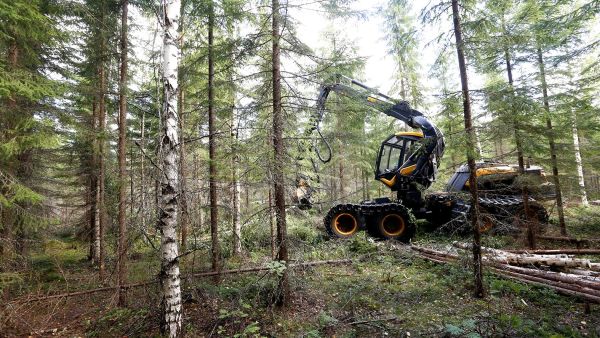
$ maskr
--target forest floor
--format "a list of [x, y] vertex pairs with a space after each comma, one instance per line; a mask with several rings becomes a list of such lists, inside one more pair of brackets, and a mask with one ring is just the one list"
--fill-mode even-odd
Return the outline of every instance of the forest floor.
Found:
[[[463, 263], [440, 265], [419, 258], [406, 246], [389, 242], [375, 242], [362, 234], [349, 241], [326, 241], [317, 226], [318, 218], [298, 214], [290, 216], [289, 233], [293, 259], [299, 261], [351, 258], [352, 264], [334, 265], [290, 269], [290, 279], [293, 295], [287, 307], [281, 308], [274, 305], [279, 276], [276, 265], [268, 271], [234, 274], [215, 278], [186, 278], [183, 283], [184, 313], [184, 329], [188, 337], [256, 337], [367, 337], [462, 336], [600, 337], [600, 305], [592, 304], [590, 313], [586, 313], [584, 304], [575, 298], [559, 295], [549, 289], [511, 281], [486, 273], [487, 298], [472, 298], [470, 268]], [[22, 271], [0, 274], [5, 301], [0, 317], [0, 336], [52, 336], [127, 337], [158, 336], [159, 304], [157, 283], [129, 289], [127, 307], [116, 307], [116, 294], [112, 291], [29, 302], [14, 302], [39, 295], [63, 293], [98, 288], [97, 273], [86, 259], [86, 246], [74, 239], [70, 231], [64, 231], [35, 251]], [[264, 223], [259, 223], [245, 234], [247, 254], [242, 258], [225, 257], [225, 269], [265, 265], [270, 261], [268, 231], [259, 230]], [[129, 283], [155, 278], [159, 267], [156, 253], [141, 242], [130, 249]], [[600, 207], [586, 209], [570, 208], [568, 221], [570, 235], [600, 239]], [[198, 245], [198, 249], [182, 261], [183, 274], [209, 270], [207, 246]], [[506, 236], [484, 236], [484, 245], [497, 248], [520, 247], [523, 239]], [[420, 245], [445, 245], [461, 237], [419, 232], [416, 241]], [[108, 260], [108, 280], [112, 278], [114, 261]], [[558, 247], [555, 243], [539, 243], [544, 247]]]

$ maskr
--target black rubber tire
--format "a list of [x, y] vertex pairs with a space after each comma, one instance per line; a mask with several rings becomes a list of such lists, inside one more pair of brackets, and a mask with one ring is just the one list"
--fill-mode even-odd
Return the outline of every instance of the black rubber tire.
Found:
[[[382, 211], [376, 219], [375, 227], [370, 227], [370, 232], [375, 234], [377, 238], [389, 240], [397, 240], [406, 243], [410, 243], [416, 232], [416, 225], [412, 222], [412, 218], [408, 210], [400, 205], [389, 205], [384, 207]], [[387, 222], [391, 222], [393, 227], [392, 229], [388, 229], [389, 223]]]
[[357, 232], [364, 228], [364, 218], [359, 211], [359, 206], [350, 204], [340, 204], [330, 209], [324, 219], [324, 224], [327, 234], [331, 238], [335, 238], [346, 239], [356, 235]]

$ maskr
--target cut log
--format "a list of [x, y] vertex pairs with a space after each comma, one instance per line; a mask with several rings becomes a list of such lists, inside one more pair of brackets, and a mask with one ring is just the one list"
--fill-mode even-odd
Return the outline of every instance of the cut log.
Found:
[[567, 248], [563, 249], [539, 249], [535, 250], [519, 249], [504, 250], [504, 251], [512, 253], [540, 254], [557, 254], [580, 255], [593, 255], [600, 254], [600, 249], [574, 249]]
[[552, 288], [558, 292], [573, 296], [584, 299], [591, 302], [600, 303], [600, 295], [589, 293], [587, 288], [583, 288], [566, 283], [562, 283], [524, 274], [521, 274], [509, 271], [505, 271], [495, 268], [491, 268], [492, 272], [511, 278], [519, 280], [524, 282]]
[[525, 274], [557, 282], [574, 284], [582, 287], [597, 290], [599, 297], [600, 295], [600, 278], [590, 279], [585, 279], [581, 276], [563, 273], [559, 272], [545, 271], [514, 266], [492, 262], [484, 262], [484, 264], [500, 269], [504, 271], [509, 271], [522, 274]]
[[[592, 277], [538, 270], [514, 266], [489, 260], [485, 260], [483, 264], [487, 265], [490, 271], [500, 276], [531, 284], [552, 288], [559, 293], [579, 298], [591, 302], [600, 303], [600, 283], [596, 278]], [[458, 260], [458, 255], [448, 253], [412, 245], [411, 248], [415, 251], [423, 258], [438, 263], [448, 263]]]
[[578, 238], [559, 236], [546, 236], [540, 235], [536, 237], [541, 240], [556, 241], [561, 241], [579, 244], [600, 243], [600, 239], [592, 238]]
[[[545, 255], [523, 254], [519, 254], [511, 253], [506, 251], [482, 247], [482, 252], [490, 255], [486, 256], [489, 260], [507, 264], [526, 265], [543, 265], [555, 267], [585, 268], [595, 270], [600, 268], [597, 263], [593, 263], [588, 259], [571, 258], [571, 257], [564, 255]], [[454, 242], [453, 246], [463, 249], [470, 249], [470, 245], [468, 244], [458, 242]]]

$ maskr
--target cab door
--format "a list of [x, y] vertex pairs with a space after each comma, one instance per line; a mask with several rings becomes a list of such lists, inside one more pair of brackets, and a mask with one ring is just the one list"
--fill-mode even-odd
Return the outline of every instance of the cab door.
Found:
[[393, 189], [397, 182], [396, 174], [403, 161], [406, 145], [406, 141], [396, 136], [392, 136], [382, 143], [377, 160], [376, 167], [375, 178], [389, 187]]

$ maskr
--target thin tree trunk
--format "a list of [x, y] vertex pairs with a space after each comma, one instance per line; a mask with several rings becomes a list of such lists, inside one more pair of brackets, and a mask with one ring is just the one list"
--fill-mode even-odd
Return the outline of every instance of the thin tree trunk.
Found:
[[[279, 28], [280, 12], [280, 5], [278, 0], [272, 0], [272, 61], [273, 105], [273, 136], [274, 158], [273, 175], [274, 173], [274, 196], [277, 230], [278, 250], [277, 259], [284, 262], [287, 266], [288, 259], [286, 217], [283, 165], [285, 158], [283, 140], [283, 124], [281, 94], [280, 51], [280, 33]], [[280, 291], [278, 303], [281, 305], [286, 305], [290, 295], [288, 276], [288, 271], [285, 269], [279, 283], [279, 291]]]
[[162, 320], [161, 331], [169, 337], [178, 337], [182, 335], [182, 311], [178, 245], [177, 236], [178, 196], [179, 189], [178, 150], [179, 141], [178, 130], [177, 102], [179, 49], [178, 42], [178, 29], [181, 4], [180, 0], [163, 0], [163, 25], [164, 29], [163, 52], [163, 86], [162, 131], [160, 142], [162, 158], [162, 170], [160, 174], [160, 198], [159, 217], [157, 226], [161, 233], [161, 267], [160, 280], [163, 294], [162, 301]]
[[100, 86], [98, 95], [99, 99], [99, 134], [100, 134], [98, 142], [98, 167], [99, 171], [98, 176], [98, 207], [99, 229], [98, 243], [99, 251], [98, 268], [99, 266], [99, 276], [100, 280], [104, 280], [105, 264], [105, 241], [104, 241], [106, 226], [105, 186], [105, 164], [106, 124], [106, 111], [105, 104], [106, 82], [105, 66], [103, 62], [101, 62], [99, 69]]
[[272, 259], [276, 259], [276, 242], [275, 229], [273, 217], [272, 190], [270, 186], [268, 189], [268, 213], [269, 217], [270, 233], [270, 241], [271, 255]]
[[240, 211], [240, 196], [241, 194], [239, 182], [239, 158], [237, 152], [236, 146], [238, 139], [238, 132], [235, 123], [235, 112], [233, 104], [231, 110], [232, 123], [231, 138], [232, 145], [231, 149], [232, 151], [232, 184], [231, 188], [232, 194], [232, 209], [233, 253], [236, 256], [240, 256], [242, 253], [241, 232]]
[[[125, 182], [127, 174], [126, 161], [126, 141], [127, 87], [127, 76], [128, 28], [127, 24], [128, 6], [128, 0], [123, 0], [122, 5], [122, 11], [121, 24], [122, 24], [120, 45], [121, 51], [121, 58], [119, 88], [119, 122], [118, 155], [119, 177], [119, 194], [118, 215], [119, 233], [118, 237], [117, 274], [117, 287], [127, 283], [127, 248], [126, 215], [126, 187]], [[118, 304], [122, 306], [125, 304], [125, 290], [119, 289]]]
[[180, 221], [181, 241], [181, 251], [185, 253], [187, 246], [189, 219], [189, 214], [187, 196], [186, 162], [186, 157], [185, 130], [185, 115], [183, 107], [184, 105], [184, 94], [181, 86], [180, 85], [178, 95], [178, 106], [180, 121], [180, 128], [181, 132], [180, 143], [180, 173], [179, 171], [180, 179], [180, 209], [181, 217]]
[[537, 48], [538, 65], [540, 72], [540, 80], [542, 84], [542, 95], [544, 102], [544, 109], [546, 112], [546, 127], [548, 130], [548, 142], [550, 145], [550, 155], [552, 163], [552, 178], [554, 181], [554, 192], [556, 196], [556, 210], [558, 214], [558, 223], [560, 227], [560, 231], [561, 235], [566, 236], [567, 234], [567, 227], [565, 223], [565, 215], [563, 207], [562, 191], [558, 174], [558, 161], [556, 155], [556, 145], [554, 142], [554, 131], [552, 125], [552, 120], [550, 116], [550, 103], [548, 99], [548, 85], [546, 81], [546, 71], [544, 63], [544, 57], [542, 53], [542, 47]]
[[[536, 224], [532, 219], [530, 222], [529, 193], [526, 181], [522, 182], [522, 188], [521, 186], [524, 211], [524, 216], [527, 227], [527, 240], [529, 248], [532, 249], [536, 248], [535, 228]], [[511, 102], [513, 118], [513, 123], [515, 142], [517, 150], [518, 163], [519, 167], [519, 173], [523, 178], [526, 173], [521, 135], [520, 136], [518, 121], [516, 117], [517, 112]], [[514, 95], [513, 83], [514, 84], [512, 72], [512, 66], [509, 52], [506, 48], [504, 52], [505, 58], [506, 68], [509, 86], [511, 91], [511, 95]]]
[[467, 71], [464, 53], [464, 43], [462, 38], [462, 34], [459, 13], [458, 0], [452, 0], [453, 23], [456, 42], [457, 57], [459, 65], [463, 100], [464, 118], [464, 122], [466, 135], [467, 155], [467, 160], [470, 173], [469, 178], [471, 198], [471, 222], [473, 234], [473, 251], [474, 284], [475, 286], [474, 295], [479, 298], [483, 298], [485, 294], [483, 284], [481, 253], [481, 241], [479, 227], [479, 208], [475, 160], [474, 156], [475, 152], [475, 133], [473, 129], [472, 122], [470, 100]]
[[581, 198], [581, 202], [583, 206], [588, 207], [589, 204], [586, 191], [582, 159], [580, 149], [580, 143], [577, 125], [577, 117], [575, 111], [576, 110], [572, 110], [572, 132], [574, 152], [576, 163], [578, 178], [579, 191]]
[[146, 223], [146, 194], [145, 167], [145, 157], [144, 153], [145, 149], [145, 111], [146, 110], [142, 109], [141, 127], [140, 125], [141, 133], [141, 147], [142, 151], [140, 153], [140, 193], [141, 217], [141, 223], [142, 231], [147, 232]]
[[[240, 208], [241, 200], [241, 189], [239, 175], [240, 158], [237, 147], [239, 138], [239, 119], [236, 119], [236, 112], [235, 108], [236, 98], [236, 89], [234, 75], [234, 68], [235, 60], [233, 57], [234, 53], [233, 44], [228, 51], [231, 56], [229, 67], [227, 71], [231, 98], [231, 128], [232, 174], [232, 210], [233, 252], [234, 256], [240, 256], [242, 253], [241, 228], [241, 212]], [[234, 28], [232, 19], [227, 19], [227, 31], [230, 39], [235, 39], [236, 35]]]
[[90, 167], [90, 216], [89, 223], [91, 231], [90, 248], [90, 253], [92, 264], [95, 265], [99, 263], [99, 233], [98, 210], [97, 206], [98, 202], [98, 187], [97, 154], [98, 149], [97, 134], [98, 111], [97, 108], [96, 96], [94, 96], [92, 106], [92, 114], [91, 129], [93, 137], [92, 146], [92, 151]]
[[220, 267], [220, 249], [218, 235], [218, 208], [217, 185], [216, 178], [217, 174], [216, 167], [216, 143], [215, 128], [214, 97], [214, 36], [214, 2], [210, 0], [208, 22], [208, 108], [209, 148], [209, 183], [210, 215], [212, 266], [213, 271], [218, 271]]
[[[179, 168], [180, 182], [180, 213], [181, 251], [185, 252], [187, 248], [187, 244], [189, 221], [188, 198], [187, 190], [186, 167], [186, 155], [185, 132], [185, 112], [184, 107], [185, 99], [183, 78], [184, 74], [180, 66], [178, 76], [179, 85], [178, 96], [178, 113], [180, 121], [180, 164]], [[182, 7], [179, 30], [180, 34], [180, 42], [181, 47], [180, 54], [181, 52], [180, 58], [183, 59], [184, 31], [184, 12]]]

